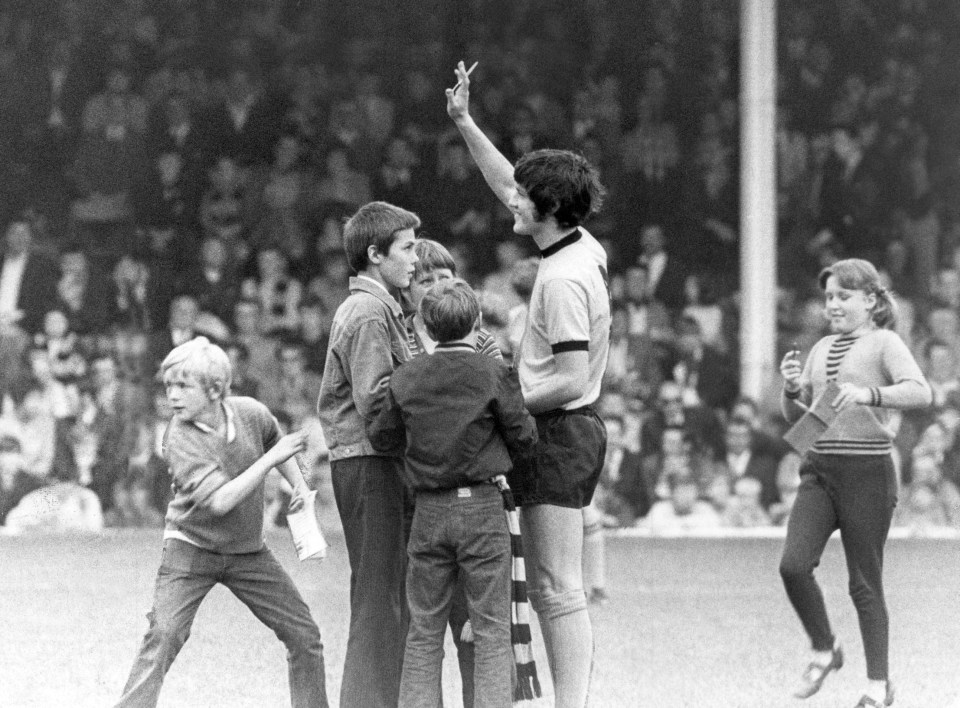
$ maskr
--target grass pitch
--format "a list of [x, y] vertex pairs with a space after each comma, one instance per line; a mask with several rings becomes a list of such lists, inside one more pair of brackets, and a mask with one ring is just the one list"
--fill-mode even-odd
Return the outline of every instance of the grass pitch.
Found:
[[[790, 690], [805, 663], [806, 640], [781, 588], [777, 569], [781, 539], [667, 539], [615, 537], [607, 540], [610, 604], [591, 610], [597, 649], [590, 708], [776, 708], [853, 708], [866, 677], [855, 613], [846, 591], [846, 572], [839, 542], [831, 540], [819, 571], [835, 629], [846, 649], [847, 666], [827, 680], [820, 694], [804, 702], [790, 698]], [[161, 544], [159, 531], [124, 531], [84, 537], [0, 537], [0, 708], [78, 708], [110, 706], [118, 696], [146, 626]], [[948, 707], [960, 693], [960, 543], [956, 541], [894, 539], [887, 546], [886, 584], [892, 623], [891, 664], [899, 708]], [[169, 674], [160, 701], [165, 708], [260, 708], [289, 705], [283, 645], [226, 590], [218, 586], [201, 606], [189, 641]], [[342, 536], [335, 530], [335, 515], [327, 511], [331, 553], [325, 562], [298, 564], [285, 531], [272, 534], [268, 543], [291, 573], [313, 611], [324, 638], [328, 689], [333, 705], [337, 705], [348, 618], [348, 569]], [[459, 682], [449, 639], [444, 684], [446, 707], [459, 707]], [[538, 666], [545, 688], [550, 691], [547, 665], [534, 621]]]

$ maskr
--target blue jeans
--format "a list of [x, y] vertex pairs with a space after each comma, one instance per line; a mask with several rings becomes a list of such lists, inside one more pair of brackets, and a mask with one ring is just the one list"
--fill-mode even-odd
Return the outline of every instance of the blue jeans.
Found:
[[221, 554], [205, 550], [176, 539], [166, 539], [164, 543], [161, 563], [156, 582], [153, 607], [148, 616], [149, 626], [117, 707], [141, 707], [156, 706], [164, 677], [189, 635], [193, 620], [204, 597], [218, 582], [223, 584], [278, 636], [287, 648], [291, 701], [293, 708], [322, 708], [328, 706], [325, 685], [325, 672], [320, 632], [293, 581], [267, 548], [248, 554]]
[[401, 479], [401, 458], [363, 456], [333, 461], [331, 467], [333, 489], [344, 533], [351, 571], [350, 586], [350, 621], [340, 700], [341, 708], [396, 708], [403, 660], [403, 648], [409, 620], [404, 585], [406, 566], [406, 542], [409, 527], [410, 497]]
[[470, 487], [439, 492], [418, 492], [408, 551], [407, 591], [410, 610], [410, 628], [407, 637], [399, 701], [401, 708], [415, 708], [438, 705], [444, 637], [458, 577], [462, 581], [474, 636], [474, 705], [478, 708], [507, 708], [511, 705], [513, 659], [510, 630], [511, 548], [502, 497], [495, 485], [481, 484]]

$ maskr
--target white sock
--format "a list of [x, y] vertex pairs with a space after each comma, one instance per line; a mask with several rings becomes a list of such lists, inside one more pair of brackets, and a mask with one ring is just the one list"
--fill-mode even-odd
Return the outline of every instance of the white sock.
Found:
[[819, 665], [820, 666], [828, 666], [831, 662], [833, 658], [833, 650], [821, 651], [814, 650], [811, 662]]
[[869, 697], [880, 704], [884, 704], [886, 698], [887, 684], [887, 680], [869, 680], [867, 688], [865, 692]]

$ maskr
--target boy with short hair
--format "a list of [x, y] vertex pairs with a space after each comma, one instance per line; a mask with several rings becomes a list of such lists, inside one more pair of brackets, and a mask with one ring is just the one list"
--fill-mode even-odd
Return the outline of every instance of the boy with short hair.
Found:
[[404, 517], [410, 503], [401, 479], [402, 457], [375, 450], [366, 435], [366, 425], [380, 410], [394, 369], [411, 357], [398, 293], [409, 286], [417, 259], [415, 230], [421, 223], [415, 214], [384, 202], [370, 202], [359, 209], [344, 225], [343, 239], [347, 259], [356, 276], [349, 278], [350, 295], [338, 308], [333, 321], [317, 409], [330, 456], [333, 491], [341, 519], [351, 570], [351, 618], [341, 691], [341, 706], [396, 706], [408, 618], [403, 583], [406, 557]]
[[517, 373], [475, 349], [480, 311], [478, 299], [466, 281], [456, 279], [439, 282], [423, 296], [420, 308], [427, 331], [437, 344], [434, 354], [418, 357], [398, 368], [390, 381], [386, 403], [370, 427], [370, 440], [378, 450], [405, 451], [404, 480], [417, 496], [408, 550], [407, 591], [411, 615], [398, 705], [412, 708], [440, 704], [440, 675], [445, 629], [458, 575], [463, 574], [475, 645], [474, 704], [478, 708], [511, 705], [511, 540], [500, 490], [490, 480], [511, 470], [514, 461], [529, 455], [537, 439], [536, 425], [524, 407]]
[[224, 585], [286, 644], [291, 701], [294, 708], [327, 707], [321, 635], [295, 584], [264, 543], [264, 479], [275, 466], [293, 487], [292, 511], [300, 505], [308, 489], [294, 457], [305, 449], [305, 432], [296, 432], [282, 437], [276, 420], [264, 405], [251, 398], [230, 396], [231, 370], [228, 354], [202, 336], [175, 347], [161, 363], [161, 374], [173, 415], [164, 437], [163, 454], [173, 476], [173, 496], [166, 513], [163, 552], [148, 629], [117, 706], [156, 706], [163, 679], [189, 635], [192, 623], [203, 598], [218, 582]]
[[[415, 247], [418, 258], [411, 283], [406, 295], [408, 309], [412, 310], [406, 317], [411, 352], [414, 357], [422, 353], [433, 353], [436, 343], [427, 331], [419, 310], [419, 305], [425, 293], [436, 283], [458, 277], [456, 260], [444, 245], [431, 239], [419, 238]], [[481, 353], [486, 354], [502, 361], [503, 357], [496, 340], [488, 330], [480, 326], [477, 336], [476, 349]]]

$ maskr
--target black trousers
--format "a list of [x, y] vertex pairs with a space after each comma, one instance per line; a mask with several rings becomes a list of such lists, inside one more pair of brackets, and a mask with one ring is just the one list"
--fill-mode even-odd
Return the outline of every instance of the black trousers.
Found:
[[889, 455], [825, 455], [809, 453], [800, 468], [801, 484], [790, 516], [780, 570], [787, 594], [811, 641], [814, 650], [825, 651], [832, 648], [834, 641], [822, 593], [814, 574], [830, 535], [839, 528], [849, 574], [849, 591], [857, 612], [866, 658], [868, 679], [885, 681], [888, 677], [889, 622], [882, 584], [883, 554], [896, 500], [897, 484], [893, 461]]
[[401, 479], [402, 459], [386, 457], [363, 456], [332, 461], [331, 466], [333, 491], [342, 523], [351, 571], [350, 586], [350, 622], [341, 689], [340, 708], [396, 708], [409, 618], [405, 589], [406, 550], [412, 501]]

